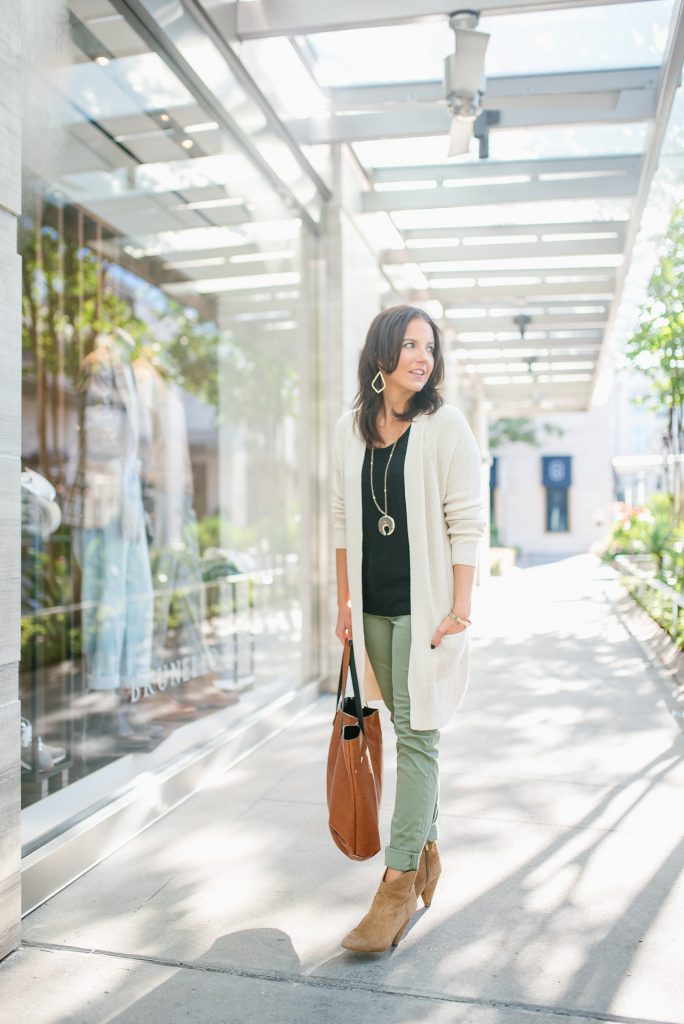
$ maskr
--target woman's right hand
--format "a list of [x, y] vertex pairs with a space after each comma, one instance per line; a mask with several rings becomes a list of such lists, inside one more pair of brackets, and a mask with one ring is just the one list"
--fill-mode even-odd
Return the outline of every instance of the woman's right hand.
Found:
[[352, 632], [351, 609], [348, 605], [339, 606], [338, 613], [337, 624], [335, 634], [343, 645], [348, 640], [352, 640]]

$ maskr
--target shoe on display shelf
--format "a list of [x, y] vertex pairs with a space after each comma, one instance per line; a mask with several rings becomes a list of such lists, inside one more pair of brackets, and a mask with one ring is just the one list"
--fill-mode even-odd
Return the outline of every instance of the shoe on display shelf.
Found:
[[[66, 759], [66, 750], [61, 747], [46, 744], [40, 735], [37, 742], [38, 770], [43, 772], [51, 770]], [[33, 728], [31, 722], [22, 716], [21, 721], [21, 742], [22, 756], [21, 763], [24, 770], [31, 770], [30, 761], [30, 755], [33, 743]]]

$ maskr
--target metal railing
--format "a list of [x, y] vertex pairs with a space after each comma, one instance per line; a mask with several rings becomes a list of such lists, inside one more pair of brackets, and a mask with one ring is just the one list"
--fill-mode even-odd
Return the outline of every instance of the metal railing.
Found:
[[[684, 595], [654, 576], [652, 572], [641, 568], [625, 555], [619, 555], [614, 560], [614, 565], [620, 570], [621, 576], [626, 576], [636, 581], [633, 588], [628, 587], [629, 592], [636, 595], [636, 600], [681, 647], [682, 643], [678, 635], [684, 622]], [[651, 600], [651, 592], [659, 597], [659, 601]], [[669, 608], [669, 616], [661, 614], [665, 608]], [[654, 608], [656, 604], [660, 605], [659, 609]]]

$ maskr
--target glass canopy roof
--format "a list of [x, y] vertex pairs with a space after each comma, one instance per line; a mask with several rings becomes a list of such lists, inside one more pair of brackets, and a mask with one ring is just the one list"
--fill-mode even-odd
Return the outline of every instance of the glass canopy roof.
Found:
[[[477, 30], [490, 34], [486, 63], [488, 77], [553, 72], [655, 66], [662, 62], [674, 0], [647, 0], [647, 2], [589, 7], [574, 7], [501, 16], [481, 16]], [[453, 37], [445, 17], [441, 22], [420, 23], [311, 34], [307, 38], [314, 54], [314, 70], [319, 84], [329, 87], [391, 82], [430, 81], [441, 75], [441, 61], [453, 51]]]
[[[415, 301], [441, 318], [453, 356], [478, 377], [500, 415], [533, 409], [539, 392], [533, 370], [506, 378], [511, 338], [523, 340], [515, 318], [529, 316], [524, 351], [538, 354], [540, 376], [550, 357], [582, 359], [581, 380], [567, 365], [551, 375], [554, 408], [587, 408], [605, 366], [608, 347], [620, 341], [615, 327], [629, 322], [620, 306], [640, 226], [653, 223], [648, 206], [663, 146], [668, 155], [665, 207], [682, 195], [680, 74], [683, 42], [673, 35], [677, 9], [673, 0], [583, 5], [559, 0], [522, 0], [518, 7], [482, 0], [476, 31], [490, 35], [482, 69], [485, 85], [476, 132], [461, 156], [447, 157], [451, 121], [442, 80], [443, 60], [455, 51], [455, 37], [444, 10], [426, 0], [411, 3], [327, 5], [305, 0], [290, 4], [267, 0], [231, 4], [221, 0], [68, 0], [72, 66], [57, 77], [61, 129], [68, 140], [51, 177], [56, 194], [83, 207], [118, 233], [130, 261], [164, 258], [168, 293], [235, 297], [235, 291], [268, 299], [269, 273], [274, 296], [296, 284], [289, 240], [302, 223], [315, 233], [330, 194], [329, 155], [334, 146], [348, 147], [367, 177], [355, 223], [376, 250], [387, 288], [383, 301]], [[498, 371], [482, 376], [484, 360]]]
[[[499, 415], [543, 409], [579, 409], [606, 396], [605, 373], [612, 360], [617, 324], [629, 321], [620, 305], [640, 223], [644, 218], [661, 144], [683, 151], [674, 120], [664, 120], [679, 80], [682, 44], [671, 37], [676, 6], [669, 0], [636, 3], [568, 4], [529, 3], [489, 17], [484, 3], [475, 30], [490, 34], [483, 69], [487, 82], [482, 104], [488, 118], [486, 151], [475, 136], [462, 156], [447, 156], [449, 123], [442, 77], [443, 59], [454, 52], [454, 36], [446, 16], [420, 17], [429, 5], [417, 5], [413, 23], [350, 26], [300, 33], [301, 24], [274, 29], [273, 39], [250, 37], [246, 20], [242, 46], [246, 60], [269, 42], [283, 45], [286, 35], [309, 73], [315, 100], [304, 119], [301, 104], [288, 110], [288, 89], [282, 93], [280, 113], [302, 143], [349, 144], [371, 183], [358, 223], [383, 251], [381, 263], [396, 296], [427, 306], [442, 319], [452, 352], [465, 373], [475, 374]], [[276, 96], [276, 80], [263, 68], [260, 80]], [[269, 0], [254, 0], [263, 21], [268, 22]], [[684, 177], [681, 161], [675, 175], [682, 196]], [[524, 337], [517, 320], [527, 316]]]

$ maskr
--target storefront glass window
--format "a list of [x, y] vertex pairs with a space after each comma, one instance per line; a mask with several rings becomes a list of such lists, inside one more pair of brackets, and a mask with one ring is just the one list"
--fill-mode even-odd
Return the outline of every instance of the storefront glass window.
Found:
[[306, 440], [300, 426], [308, 411], [306, 230], [235, 141], [213, 128], [197, 100], [109, 4], [73, 0], [56, 21], [69, 63], [46, 75], [36, 48], [35, 102], [49, 105], [33, 122], [39, 128], [50, 112], [59, 134], [55, 164], [46, 169], [35, 137], [25, 147], [25, 193], [21, 243], [23, 259], [23, 381], [21, 757], [24, 805], [31, 804], [134, 753], [161, 761], [182, 749], [179, 730], [217, 714], [226, 725], [311, 676], [316, 669], [302, 654], [308, 625], [308, 562], [313, 533], [308, 529]]

